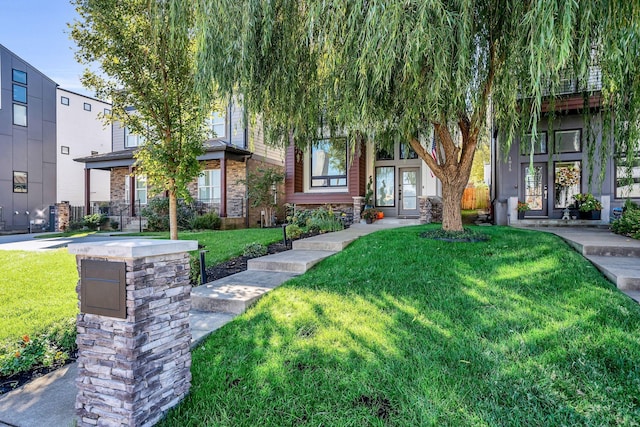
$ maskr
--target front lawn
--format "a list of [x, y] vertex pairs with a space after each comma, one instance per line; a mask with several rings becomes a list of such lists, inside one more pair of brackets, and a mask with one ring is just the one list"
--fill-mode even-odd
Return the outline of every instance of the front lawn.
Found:
[[498, 227], [474, 228], [491, 235], [491, 241], [475, 243], [447, 243], [418, 237], [424, 226], [383, 231], [359, 239], [345, 250], [265, 296], [258, 304], [213, 335], [193, 353], [191, 394], [163, 421], [162, 426], [212, 425], [252, 426], [257, 425], [387, 425], [410, 426], [435, 425], [638, 425], [640, 413], [640, 306], [614, 288], [594, 267], [555, 236], [538, 232]]
[[[244, 247], [250, 243], [256, 242], [265, 245], [265, 246], [283, 239], [283, 233], [281, 228], [255, 228], [249, 229], [218, 231], [180, 232], [178, 236], [180, 240], [197, 240], [202, 247], [208, 251], [205, 256], [206, 266], [211, 266], [242, 255]], [[167, 239], [169, 238], [169, 232], [146, 232], [142, 233], [133, 233], [127, 235], [148, 237], [155, 236]]]

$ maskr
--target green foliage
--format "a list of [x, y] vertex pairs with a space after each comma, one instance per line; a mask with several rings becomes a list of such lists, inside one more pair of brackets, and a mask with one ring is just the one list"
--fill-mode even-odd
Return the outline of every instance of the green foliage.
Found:
[[303, 230], [298, 224], [294, 223], [286, 226], [285, 231], [287, 239], [294, 240], [299, 238], [303, 234]]
[[596, 211], [602, 210], [602, 205], [599, 200], [598, 200], [590, 193], [581, 193], [573, 196], [574, 200], [575, 200], [575, 204], [579, 211], [585, 212]]
[[295, 205], [287, 205], [287, 214], [286, 219], [287, 223], [296, 225], [299, 227], [306, 227], [307, 223], [311, 216], [312, 210], [302, 209], [297, 209]]
[[636, 207], [629, 207], [625, 204], [626, 208], [620, 218], [616, 219], [611, 222], [611, 230], [615, 233], [627, 236], [636, 239], [640, 239], [640, 210]]
[[[195, 91], [195, 58], [193, 32], [195, 3], [187, 0], [165, 1], [134, 0], [123, 2], [99, 2], [87, 0], [72, 0], [80, 18], [70, 25], [72, 38], [78, 46], [76, 57], [80, 62], [92, 66], [97, 65], [99, 70], [86, 70], [82, 79], [84, 86], [95, 90], [97, 96], [112, 101], [112, 112], [104, 118], [108, 121], [118, 121], [132, 132], [145, 137], [145, 142], [135, 152], [137, 173], [146, 175], [150, 187], [168, 191], [170, 199], [189, 196], [186, 185], [198, 175], [200, 168], [197, 156], [203, 153], [204, 129], [205, 118], [214, 108], [211, 100], [213, 93], [202, 94]], [[176, 212], [170, 212], [171, 218], [175, 220]]]
[[[148, 220], [148, 225], [147, 227], [149, 231], [166, 231], [170, 229], [169, 220], [169, 198], [159, 197], [158, 198], [149, 199], [147, 206], [142, 209], [142, 216]], [[176, 211], [177, 215], [178, 230], [185, 230], [190, 228], [194, 213], [190, 206], [180, 199], [178, 202], [178, 206]]]
[[96, 214], [85, 215], [83, 218], [82, 224], [90, 230], [96, 230], [100, 226], [104, 225], [108, 219], [105, 214], [95, 213]]
[[374, 208], [367, 208], [362, 211], [361, 217], [366, 220], [370, 220], [371, 221], [376, 219], [379, 212], [379, 210]]
[[284, 182], [285, 176], [284, 172], [277, 168], [259, 168], [255, 171], [249, 171], [246, 181], [240, 181], [247, 185], [247, 192], [250, 206], [256, 208], [260, 208], [265, 211], [265, 219], [267, 227], [273, 226], [272, 222], [273, 210], [277, 205], [277, 193], [273, 190], [277, 191], [280, 186]]
[[216, 212], [209, 212], [202, 215], [198, 215], [194, 217], [191, 223], [191, 229], [198, 230], [219, 230], [221, 226], [221, 220], [219, 216]]
[[307, 220], [307, 230], [310, 232], [329, 232], [338, 231], [344, 229], [344, 225], [340, 219], [336, 218], [332, 209], [318, 208], [310, 212], [310, 216]]
[[196, 286], [200, 284], [201, 277], [200, 272], [200, 259], [198, 253], [191, 253], [189, 261], [190, 265], [189, 278], [191, 284]]
[[373, 180], [372, 176], [370, 176], [368, 182], [367, 181], [366, 191], [364, 197], [364, 206], [373, 206], [373, 197], [374, 193], [372, 188]]
[[215, 333], [192, 352], [192, 385], [189, 395], [158, 424], [163, 427], [196, 424], [247, 426], [261, 425], [358, 426], [463, 426], [486, 425], [531, 426], [566, 425], [635, 425], [640, 417], [636, 399], [640, 373], [640, 305], [616, 289], [585, 259], [554, 235], [508, 227], [470, 227], [492, 237], [484, 243], [450, 243], [418, 237], [420, 233], [438, 228], [423, 226], [380, 231], [358, 239], [343, 251], [321, 262], [308, 272], [271, 291], [252, 308]]
[[114, 230], [118, 230], [120, 225], [119, 221], [114, 220], [110, 220], [110, 225], [113, 231]]
[[260, 243], [255, 242], [245, 245], [243, 251], [243, 256], [251, 258], [261, 257], [267, 254], [267, 247]]
[[[268, 142], [285, 145], [291, 141], [303, 148], [319, 137], [318, 130], [348, 134], [353, 152], [359, 148], [354, 142], [371, 140], [380, 145], [399, 140], [409, 143], [442, 183], [444, 203], [443, 229], [463, 229], [452, 209], [459, 209], [459, 201], [469, 178], [476, 147], [486, 126], [490, 97], [493, 120], [506, 137], [499, 140], [508, 148], [515, 137], [529, 130], [535, 141], [544, 98], [560, 96], [567, 76], [576, 78], [586, 104], [599, 88], [586, 84], [597, 66], [601, 71], [604, 118], [603, 135], [611, 135], [630, 162], [640, 145], [640, 84], [636, 76], [640, 75], [640, 2], [622, 0], [603, 2], [595, 0], [573, 1], [560, 0], [534, 1], [510, 0], [499, 2], [415, 2], [368, 0], [333, 2], [322, 0], [303, 0], [293, 3], [288, 0], [205, 0], [197, 11], [198, 57], [201, 72], [199, 83], [206, 94], [214, 87], [223, 94], [243, 93], [243, 103], [253, 117], [260, 114], [264, 121]], [[589, 159], [599, 158], [603, 169], [612, 150], [605, 144], [597, 151], [589, 149]], [[430, 142], [435, 131], [437, 161], [431, 157]], [[590, 130], [587, 136], [591, 148], [598, 135]]]

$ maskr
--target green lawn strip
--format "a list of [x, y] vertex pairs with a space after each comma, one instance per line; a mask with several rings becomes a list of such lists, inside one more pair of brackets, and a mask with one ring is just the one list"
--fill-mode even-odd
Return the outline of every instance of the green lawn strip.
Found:
[[35, 239], [57, 238], [64, 237], [85, 237], [89, 235], [96, 234], [98, 231], [79, 230], [64, 232], [56, 233], [50, 233], [33, 235]]
[[640, 418], [640, 306], [618, 291], [589, 263], [554, 235], [502, 227], [481, 228], [492, 240], [478, 243], [449, 243], [417, 237], [427, 226], [382, 231], [362, 238], [302, 276], [269, 293], [250, 310], [215, 333], [193, 353], [191, 394], [163, 421], [162, 426], [213, 425], [516, 425], [634, 425]]
[[[233, 258], [242, 255], [245, 245], [255, 242], [266, 245], [282, 240], [283, 233], [281, 228], [267, 228], [259, 229], [248, 229], [218, 231], [180, 232], [178, 236], [180, 240], [197, 240], [202, 247], [208, 251], [205, 256], [207, 266], [215, 265]], [[143, 233], [132, 233], [126, 235], [133, 236], [139, 236], [169, 238], [169, 232], [145, 232]]]

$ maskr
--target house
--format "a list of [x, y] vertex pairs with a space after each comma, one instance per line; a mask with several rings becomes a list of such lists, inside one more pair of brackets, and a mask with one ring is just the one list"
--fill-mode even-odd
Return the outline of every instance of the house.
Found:
[[[640, 166], [633, 169], [631, 183], [624, 179], [627, 171], [619, 165], [620, 160], [614, 155], [607, 156], [604, 167], [605, 175], [600, 183], [596, 177], [600, 172], [599, 153], [590, 164], [589, 152], [609, 145], [613, 150], [613, 141], [603, 137], [602, 117], [598, 114], [601, 103], [600, 91], [601, 87], [600, 71], [594, 67], [586, 84], [588, 92], [588, 112], [584, 112], [584, 92], [575, 79], [565, 79], [562, 93], [555, 99], [554, 115], [548, 98], [542, 105], [543, 116], [537, 128], [538, 139], [532, 141], [532, 134], [525, 134], [515, 140], [507, 152], [502, 151], [500, 141], [503, 136], [496, 132], [493, 160], [494, 176], [494, 211], [496, 223], [503, 225], [520, 223], [524, 225], [572, 223], [575, 212], [571, 212], [574, 194], [590, 192], [602, 202], [601, 220], [589, 224], [605, 224], [609, 222], [613, 208], [622, 206], [627, 197], [640, 202]], [[524, 220], [517, 218], [516, 206], [519, 201], [529, 204]], [[530, 151], [533, 147], [533, 164], [531, 165]], [[567, 212], [571, 220], [562, 220]]]
[[0, 44], [0, 153], [0, 231], [24, 231], [32, 229], [40, 229], [49, 222], [49, 206], [56, 202], [57, 180], [56, 164], [57, 160], [56, 133], [57, 129], [56, 102], [56, 83], [5, 47]]
[[[260, 224], [262, 211], [251, 209], [247, 202], [245, 180], [249, 171], [259, 168], [272, 167], [282, 168], [284, 164], [284, 156], [282, 150], [268, 147], [264, 142], [262, 127], [259, 121], [254, 124], [247, 122], [242, 106], [231, 101], [223, 113], [213, 113], [207, 123], [211, 131], [212, 138], [204, 142], [205, 153], [197, 158], [202, 163], [202, 171], [199, 177], [189, 185], [190, 195], [203, 210], [215, 210], [223, 220], [223, 227], [246, 227]], [[146, 178], [142, 175], [136, 175], [134, 154], [137, 147], [144, 142], [143, 137], [130, 132], [118, 123], [113, 123], [111, 151], [104, 153], [74, 159], [84, 164], [86, 180], [91, 181], [94, 173], [107, 170], [110, 175], [110, 192], [108, 214], [122, 220], [123, 226], [139, 224], [140, 211], [148, 202], [151, 197], [161, 196], [147, 186]], [[87, 214], [93, 211], [91, 199], [85, 197], [85, 207]]]
[[103, 101], [63, 89], [58, 87], [56, 105], [58, 122], [57, 129], [57, 184], [56, 201], [61, 202], [65, 201], [72, 206], [83, 206], [85, 198], [93, 204], [103, 202], [108, 202], [110, 195], [110, 180], [109, 173], [105, 171], [95, 171], [91, 176], [90, 182], [85, 181], [84, 167], [80, 163], [73, 161], [74, 157], [88, 156], [111, 151], [112, 132], [111, 125], [105, 125], [102, 116], [111, 112], [111, 104]]
[[303, 209], [320, 207], [326, 204], [344, 212], [352, 212], [356, 221], [360, 218], [364, 196], [369, 186], [373, 192], [372, 205], [383, 212], [385, 217], [404, 218], [422, 218], [426, 212], [421, 212], [421, 199], [423, 207], [428, 198], [435, 203], [440, 193], [440, 187], [437, 179], [431, 174], [430, 170], [408, 143], [397, 142], [391, 150], [375, 149], [373, 143], [363, 143], [354, 150], [349, 147], [345, 137], [320, 138], [312, 143], [306, 151], [292, 146], [288, 148], [285, 162], [286, 174], [285, 189], [287, 203]]

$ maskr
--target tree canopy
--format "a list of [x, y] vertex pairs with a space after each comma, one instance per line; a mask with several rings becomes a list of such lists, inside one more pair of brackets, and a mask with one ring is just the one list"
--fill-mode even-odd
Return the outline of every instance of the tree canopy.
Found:
[[86, 70], [82, 80], [84, 85], [95, 90], [98, 97], [111, 100], [113, 104], [112, 112], [107, 119], [120, 122], [132, 132], [145, 137], [145, 141], [136, 151], [136, 173], [146, 175], [148, 184], [157, 190], [165, 190], [169, 193], [171, 239], [177, 239], [176, 202], [178, 196], [190, 197], [185, 186], [201, 172], [197, 158], [203, 151], [205, 116], [211, 112], [212, 93], [200, 94], [195, 89], [194, 4], [187, 0], [157, 1], [137, 0], [117, 1], [73, 0], [81, 19], [71, 24], [71, 36], [78, 45], [77, 58], [81, 63], [99, 66], [97, 71]]
[[[214, 81], [222, 93], [242, 92], [246, 109], [253, 114], [262, 114], [270, 141], [286, 144], [292, 136], [296, 144], [308, 145], [322, 125], [347, 131], [352, 139], [368, 139], [380, 144], [390, 140], [407, 140], [442, 183], [444, 203], [443, 229], [461, 230], [460, 199], [468, 179], [478, 140], [490, 109], [507, 145], [526, 128], [535, 133], [545, 97], [555, 98], [563, 76], [574, 75], [588, 98], [595, 89], [586, 83], [596, 68], [601, 75], [603, 110], [617, 116], [611, 131], [625, 150], [637, 150], [640, 83], [640, 5], [637, 1], [555, 0], [539, 1], [505, 0], [395, 1], [371, 0], [336, 1], [318, 0], [200, 0], [197, 11], [198, 57], [201, 91], [208, 94]], [[437, 159], [431, 158], [428, 140], [434, 132], [437, 140]]]

